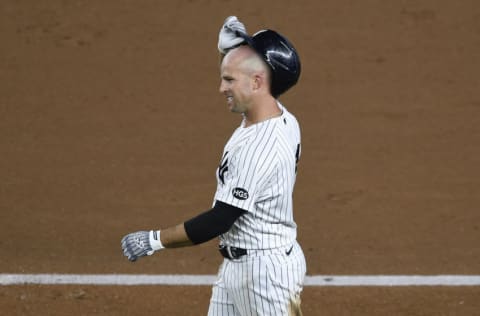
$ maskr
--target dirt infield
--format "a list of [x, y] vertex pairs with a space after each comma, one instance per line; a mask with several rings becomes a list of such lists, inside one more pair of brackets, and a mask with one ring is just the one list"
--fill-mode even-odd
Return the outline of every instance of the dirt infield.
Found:
[[[8, 310], [10, 315], [138, 315], [158, 314], [163, 315], [206, 315], [211, 291], [210, 287], [161, 287], [153, 286], [131, 287], [45, 286], [10, 286], [0, 288], [0, 302], [3, 310]], [[434, 315], [478, 315], [480, 288], [358, 288], [306, 288], [302, 304], [304, 315], [369, 315], [374, 316], [397, 315], [421, 316]]]
[[[121, 256], [120, 239], [127, 231], [174, 225], [210, 207], [215, 187], [214, 173], [224, 145], [240, 118], [230, 113], [218, 91], [219, 77], [216, 45], [218, 29], [226, 16], [236, 14], [252, 33], [267, 26], [288, 36], [301, 54], [303, 70], [299, 84], [280, 99], [301, 122], [303, 151], [295, 195], [295, 210], [299, 239], [306, 253], [309, 275], [325, 274], [480, 274], [480, 59], [480, 6], [477, 1], [312, 1], [209, 1], [205, 0], [155, 1], [22, 1], [4, 0], [0, 5], [0, 244], [0, 273], [74, 273], [215, 274], [221, 261], [213, 241], [195, 248], [168, 251], [132, 265]], [[210, 287], [0, 286], [0, 315], [110, 315], [142, 315], [149, 311], [165, 315], [204, 315], [209, 302]], [[480, 309], [479, 287], [357, 288], [307, 288], [303, 296], [304, 315], [476, 315]]]

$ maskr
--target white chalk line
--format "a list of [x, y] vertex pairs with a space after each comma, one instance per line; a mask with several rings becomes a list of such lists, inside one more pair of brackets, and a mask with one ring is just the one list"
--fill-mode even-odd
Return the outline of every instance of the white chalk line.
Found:
[[[50, 285], [185, 285], [189, 286], [202, 285], [213, 285], [216, 279], [216, 275], [153, 275], [113, 274], [0, 274], [0, 285], [20, 285], [27, 284]], [[391, 287], [406, 286], [480, 286], [480, 275], [312, 275], [305, 278], [304, 286], [319, 286], [323, 287], [336, 286], [387, 286]]]

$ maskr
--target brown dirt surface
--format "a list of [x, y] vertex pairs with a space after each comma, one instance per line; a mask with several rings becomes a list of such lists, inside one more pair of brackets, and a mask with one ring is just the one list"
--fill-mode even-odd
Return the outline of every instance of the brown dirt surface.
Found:
[[[298, 235], [306, 255], [309, 275], [409, 274], [480, 274], [480, 61], [480, 4], [474, 0], [366, 1], [229, 1], [186, 0], [172, 1], [61, 1], [5, 0], [0, 3], [0, 218], [0, 273], [70, 273], [215, 274], [221, 260], [214, 241], [192, 248], [168, 251], [131, 265], [120, 251], [120, 237], [133, 230], [172, 226], [210, 207], [216, 184], [214, 174], [224, 144], [240, 119], [229, 112], [219, 91], [217, 40], [219, 26], [228, 15], [237, 15], [252, 33], [266, 27], [280, 31], [294, 43], [301, 55], [303, 70], [299, 84], [280, 99], [301, 122], [303, 148], [295, 194], [295, 217], [299, 226]], [[149, 311], [169, 315], [205, 315], [210, 293], [210, 287], [116, 286], [22, 286], [0, 286], [1, 315], [142, 315]], [[303, 298], [304, 315], [477, 315], [480, 307], [478, 287], [347, 288], [306, 287]]]

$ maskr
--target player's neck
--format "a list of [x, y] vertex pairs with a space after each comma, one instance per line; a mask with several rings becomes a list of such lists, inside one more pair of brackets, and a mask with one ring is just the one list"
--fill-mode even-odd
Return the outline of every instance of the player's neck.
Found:
[[275, 98], [271, 97], [271, 98], [266, 99], [259, 102], [245, 113], [244, 127], [248, 127], [255, 124], [277, 117], [281, 115], [282, 111], [277, 102]]

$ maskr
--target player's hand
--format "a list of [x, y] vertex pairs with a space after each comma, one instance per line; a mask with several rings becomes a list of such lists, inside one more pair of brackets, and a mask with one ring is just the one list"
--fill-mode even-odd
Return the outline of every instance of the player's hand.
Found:
[[164, 248], [160, 240], [160, 231], [155, 231], [140, 231], [128, 234], [122, 238], [121, 243], [124, 255], [131, 261], [134, 262], [139, 258], [145, 256], [150, 256], [156, 251], [160, 250]]
[[236, 32], [247, 34], [246, 28], [243, 23], [238, 20], [236, 16], [229, 16], [225, 21], [219, 32], [218, 47], [221, 54], [226, 54], [229, 49], [242, 43], [244, 40], [243, 38], [238, 36]]

